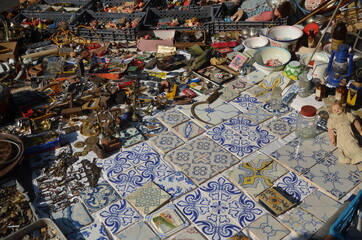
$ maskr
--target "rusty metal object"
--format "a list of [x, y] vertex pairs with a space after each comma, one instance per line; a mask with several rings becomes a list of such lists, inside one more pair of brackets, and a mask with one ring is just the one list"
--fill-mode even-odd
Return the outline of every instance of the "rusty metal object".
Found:
[[[9, 173], [12, 170], [19, 164], [21, 163], [23, 159], [24, 149], [24, 144], [19, 138], [14, 135], [10, 134], [0, 134], [0, 177], [2, 177]], [[9, 143], [10, 145], [11, 150], [10, 148], [9, 150]]]

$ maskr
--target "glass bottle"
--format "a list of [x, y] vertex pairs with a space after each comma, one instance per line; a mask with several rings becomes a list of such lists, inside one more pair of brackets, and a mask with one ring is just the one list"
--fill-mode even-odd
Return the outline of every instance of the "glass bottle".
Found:
[[312, 78], [312, 77], [310, 74], [309, 75], [305, 69], [298, 77], [299, 88], [298, 92], [298, 96], [304, 98], [308, 97], [310, 94], [309, 89], [310, 91], [310, 82]]
[[312, 27], [309, 31], [308, 40], [307, 38], [308, 44], [308, 48], [314, 48], [315, 46], [315, 35], [314, 30]]
[[306, 105], [301, 108], [301, 110], [298, 114], [296, 130], [296, 133], [297, 137], [304, 139], [309, 139], [314, 137], [316, 133], [316, 124], [317, 118], [316, 114], [317, 110], [316, 108], [310, 105]]
[[339, 46], [345, 42], [347, 35], [347, 28], [344, 22], [340, 19], [335, 26], [332, 31], [332, 50], [333, 50], [337, 51]]
[[277, 112], [281, 109], [282, 105], [282, 90], [280, 86], [275, 86], [272, 91], [271, 98], [270, 107], [273, 112]]
[[323, 98], [325, 98], [327, 88], [325, 79], [323, 78], [321, 78], [316, 87], [315, 96], [315, 100], [320, 101], [322, 101]]
[[340, 83], [340, 86], [336, 88], [335, 98], [339, 103], [344, 104], [346, 102], [348, 90], [346, 86], [347, 85], [347, 81], [346, 79], [342, 79]]

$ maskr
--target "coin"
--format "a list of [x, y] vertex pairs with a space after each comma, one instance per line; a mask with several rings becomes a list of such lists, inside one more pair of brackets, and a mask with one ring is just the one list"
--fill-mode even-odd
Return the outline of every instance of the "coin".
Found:
[[77, 157], [82, 156], [82, 152], [75, 152], [73, 155]]
[[74, 147], [77, 148], [83, 148], [85, 146], [85, 142], [81, 141], [78, 141], [74, 143]]
[[96, 137], [87, 137], [89, 138], [85, 139], [85, 142], [86, 144], [91, 146], [98, 142], [100, 140]]
[[89, 145], [87, 145], [84, 149], [84, 151], [89, 151], [87, 152], [91, 151], [92, 147]]

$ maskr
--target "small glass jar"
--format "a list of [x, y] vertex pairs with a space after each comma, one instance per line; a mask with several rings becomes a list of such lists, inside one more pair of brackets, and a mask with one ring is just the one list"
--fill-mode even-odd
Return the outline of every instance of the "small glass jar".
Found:
[[316, 128], [317, 114], [316, 116], [317, 109], [314, 107], [310, 105], [306, 105], [302, 107], [300, 112], [299, 112], [297, 121], [296, 132], [297, 137], [304, 139], [308, 139], [313, 138], [316, 134]]
[[311, 83], [310, 81], [312, 80], [312, 76], [305, 71], [298, 76], [299, 89], [298, 94], [299, 97], [304, 98], [308, 97], [310, 94]]

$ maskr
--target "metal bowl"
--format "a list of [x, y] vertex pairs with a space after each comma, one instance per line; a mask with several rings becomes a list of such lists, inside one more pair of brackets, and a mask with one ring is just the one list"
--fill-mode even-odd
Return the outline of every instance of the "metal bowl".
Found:
[[255, 28], [245, 28], [240, 31], [240, 36], [244, 39], [245, 39], [259, 35], [258, 34], [258, 30]]
[[323, 24], [324, 26], [325, 20], [324, 22], [325, 18], [323, 15], [314, 15], [310, 17], [306, 20], [306, 24], [313, 23], [317, 23], [320, 28], [322, 28]]

